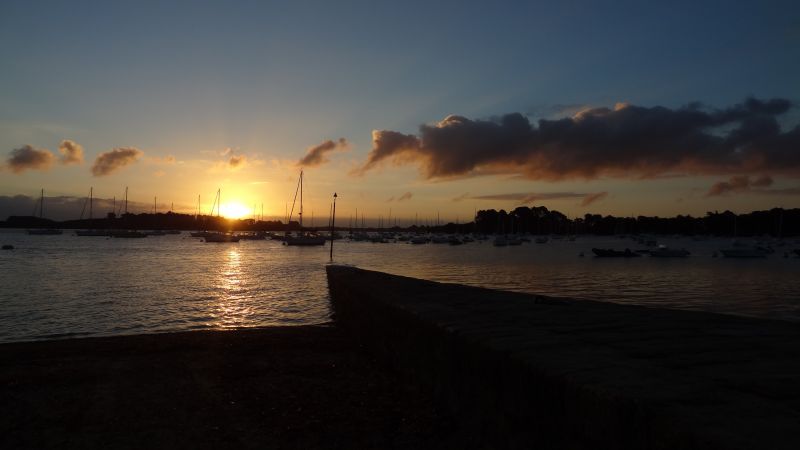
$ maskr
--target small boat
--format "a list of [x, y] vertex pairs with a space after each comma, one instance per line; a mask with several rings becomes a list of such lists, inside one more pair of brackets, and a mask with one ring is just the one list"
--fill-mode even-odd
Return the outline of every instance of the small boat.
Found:
[[508, 241], [505, 237], [501, 236], [497, 236], [493, 241], [493, 245], [496, 247], [504, 247], [508, 245]]
[[464, 242], [456, 237], [454, 236], [449, 239], [449, 245], [453, 246], [462, 245], [464, 244]]
[[410, 239], [410, 243], [415, 245], [419, 245], [428, 243], [428, 239], [426, 237], [422, 236], [415, 236]]
[[239, 242], [240, 237], [232, 234], [226, 233], [214, 233], [206, 236], [204, 239], [206, 243], [222, 243], [235, 242]]
[[315, 246], [324, 245], [327, 240], [324, 236], [314, 234], [310, 233], [303, 233], [298, 235], [288, 235], [285, 237], [284, 244], [292, 246]]
[[623, 251], [612, 249], [607, 249], [593, 248], [592, 251], [597, 257], [626, 257], [624, 258], [633, 257], [640, 257], [641, 254], [634, 252], [627, 248]]
[[446, 244], [450, 242], [450, 240], [448, 237], [440, 235], [434, 235], [430, 241], [434, 244]]
[[108, 234], [112, 237], [117, 238], [143, 238], [147, 237], [147, 234], [134, 230], [116, 230]]
[[660, 245], [657, 249], [649, 251], [650, 256], [655, 257], [688, 257], [690, 254], [690, 252], [684, 249], [670, 249], [664, 245]]
[[195, 232], [190, 232], [190, 236], [196, 238], [204, 238], [212, 234], [216, 234], [218, 232], [206, 231], [197, 231]]
[[243, 233], [238, 235], [239, 238], [243, 240], [266, 240], [266, 234], [264, 233]]
[[104, 237], [110, 236], [110, 232], [106, 230], [101, 230], [94, 229], [90, 230], [79, 230], [75, 231], [75, 236], [82, 236], [101, 237], [106, 236]]
[[548, 242], [548, 237], [538, 237], [536, 238], [535, 239], [535, 243], [540, 244], [544, 244]]
[[63, 234], [63, 230], [59, 229], [51, 229], [47, 228], [49, 229], [31, 229], [27, 230], [27, 234], [32, 235], [61, 235]]

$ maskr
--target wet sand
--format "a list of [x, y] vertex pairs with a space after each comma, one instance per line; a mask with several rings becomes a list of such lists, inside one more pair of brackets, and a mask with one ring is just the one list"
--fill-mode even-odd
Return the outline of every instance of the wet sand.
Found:
[[454, 429], [450, 420], [438, 414], [431, 400], [358, 352], [358, 348], [335, 326], [303, 326], [224, 331], [210, 331], [4, 344], [0, 348], [0, 449], [45, 448], [73, 449], [98, 448], [299, 448], [308, 449], [393, 448], [447, 448]]

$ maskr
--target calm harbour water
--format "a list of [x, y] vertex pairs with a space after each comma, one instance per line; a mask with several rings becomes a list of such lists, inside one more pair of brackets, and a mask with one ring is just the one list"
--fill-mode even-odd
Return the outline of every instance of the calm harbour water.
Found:
[[[328, 261], [328, 246], [309, 248], [287, 247], [276, 241], [244, 241], [230, 244], [208, 244], [184, 234], [140, 239], [112, 239], [101, 237], [75, 237], [70, 230], [59, 236], [29, 236], [22, 230], [0, 230], [0, 244], [14, 244], [15, 250], [0, 252], [0, 342], [72, 337], [240, 327], [323, 323], [330, 319], [325, 265]], [[630, 239], [581, 237], [574, 242], [560, 241], [509, 247], [493, 247], [490, 241], [455, 246], [430, 244], [420, 245], [336, 241], [335, 262], [419, 278], [565, 297], [575, 297], [661, 307], [690, 309], [800, 321], [800, 257], [783, 258], [783, 252], [800, 247], [794, 240], [766, 259], [747, 260], [712, 258], [713, 252], [730, 244], [725, 240], [694, 241], [688, 238], [658, 239], [664, 244], [693, 251], [689, 258], [654, 258], [611, 259], [591, 257], [591, 247], [643, 248]]]

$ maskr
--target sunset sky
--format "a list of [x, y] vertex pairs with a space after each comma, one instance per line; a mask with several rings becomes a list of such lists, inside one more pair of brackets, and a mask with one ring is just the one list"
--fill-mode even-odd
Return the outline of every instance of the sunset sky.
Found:
[[301, 165], [306, 171], [306, 218], [327, 216], [333, 191], [339, 193], [338, 211], [345, 219], [357, 209], [369, 218], [392, 215], [406, 221], [421, 217], [469, 221], [475, 209], [543, 205], [574, 217], [588, 213], [666, 216], [729, 209], [740, 212], [777, 207], [800, 207], [800, 14], [796, 1], [720, 2], [588, 2], [323, 2], [171, 2], [9, 1], [0, 2], [0, 220], [11, 214], [29, 214], [13, 196], [37, 197], [43, 187], [48, 196], [85, 197], [93, 186], [96, 198], [122, 197], [126, 185], [142, 212], [158, 197], [159, 209], [194, 213], [199, 193], [206, 213], [219, 187], [227, 211], [264, 206], [265, 216], [281, 218], [293, 195]]

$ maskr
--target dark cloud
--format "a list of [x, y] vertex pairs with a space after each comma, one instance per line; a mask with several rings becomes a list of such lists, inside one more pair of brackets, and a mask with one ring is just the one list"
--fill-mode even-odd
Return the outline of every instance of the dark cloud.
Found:
[[581, 206], [587, 206], [604, 199], [608, 196], [608, 192], [603, 192], [595, 193], [586, 195], [581, 202]]
[[331, 152], [337, 150], [341, 151], [349, 148], [349, 143], [344, 137], [337, 140], [339, 141], [327, 140], [315, 146], [308, 148], [305, 156], [298, 161], [298, 165], [309, 167], [313, 167], [321, 165], [329, 161], [326, 155]]
[[84, 159], [83, 150], [82, 146], [71, 140], [62, 140], [59, 146], [59, 151], [62, 155], [60, 160], [62, 164], [82, 164]]
[[442, 179], [493, 173], [519, 174], [529, 179], [556, 180], [580, 178], [589, 179], [605, 176], [632, 178], [645, 178], [675, 174], [730, 174], [767, 171], [800, 176], [800, 125], [783, 132], [777, 119], [792, 107], [792, 102], [782, 99], [760, 100], [751, 98], [725, 109], [712, 109], [696, 102], [677, 109], [619, 104], [612, 108], [587, 108], [571, 117], [553, 120], [541, 119], [534, 125], [522, 114], [514, 113], [490, 120], [474, 120], [452, 115], [433, 125], [421, 125], [418, 137], [387, 130], [373, 131], [373, 147], [365, 163], [353, 172], [361, 174], [387, 161], [403, 164], [417, 164], [427, 179]]
[[748, 176], [737, 175], [730, 178], [729, 180], [715, 183], [707, 192], [706, 197], [719, 196], [731, 194], [748, 193], [775, 195], [797, 195], [798, 188], [766, 189], [775, 182], [769, 175], [763, 175], [752, 178]]
[[351, 172], [356, 175], [361, 175], [374, 167], [386, 158], [393, 158], [400, 163], [404, 154], [410, 155], [409, 162], [416, 156], [421, 146], [421, 141], [415, 136], [411, 135], [407, 135], [393, 131], [385, 130], [373, 130], [372, 134], [373, 148], [368, 157], [368, 161], [360, 167]]
[[228, 161], [228, 167], [233, 170], [239, 169], [245, 166], [247, 160], [245, 155], [232, 155]]
[[143, 155], [143, 152], [135, 148], [116, 148], [110, 151], [102, 153], [96, 158], [91, 169], [94, 176], [104, 176], [135, 162]]
[[514, 201], [520, 204], [529, 204], [540, 201], [547, 200], [554, 200], [578, 198], [584, 198], [592, 194], [569, 192], [553, 192], [549, 193], [519, 193], [499, 194], [485, 195], [470, 197], [470, 199], [477, 200], [506, 201]]
[[412, 198], [413, 194], [410, 192], [406, 192], [399, 197], [398, 197], [397, 201], [400, 202], [404, 201], [409, 200]]
[[19, 148], [11, 150], [8, 158], [5, 163], [11, 171], [15, 173], [21, 173], [27, 170], [46, 170], [51, 166], [55, 158], [53, 154], [48, 149], [38, 149], [30, 145], [25, 145]]

